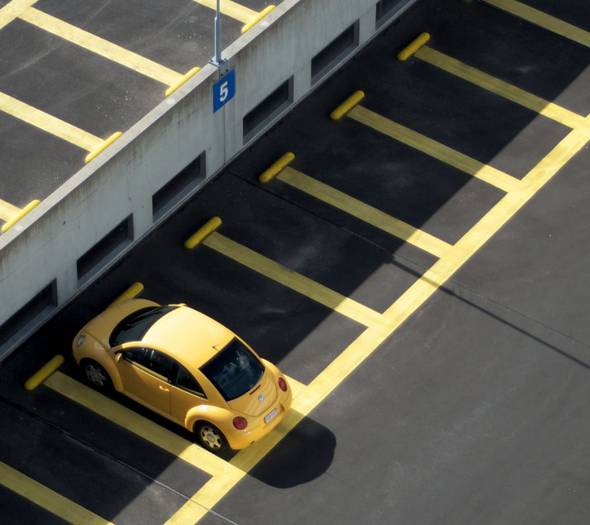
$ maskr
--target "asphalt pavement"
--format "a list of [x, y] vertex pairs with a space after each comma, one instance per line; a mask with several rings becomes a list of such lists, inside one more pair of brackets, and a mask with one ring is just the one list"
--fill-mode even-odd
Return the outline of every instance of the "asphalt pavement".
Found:
[[[588, 267], [590, 141], [589, 48], [539, 25], [551, 18], [530, 21], [486, 2], [423, 2], [375, 40], [98, 281], [61, 312], [0, 366], [0, 417], [3, 429], [0, 463], [25, 475], [19, 488], [33, 480], [68, 500], [50, 515], [39, 499], [31, 505], [18, 490], [0, 489], [6, 523], [59, 523], [65, 509], [84, 515], [74, 504], [113, 523], [309, 523], [586, 524], [590, 513], [590, 335], [585, 311], [590, 299]], [[190, 434], [120, 396], [103, 397], [85, 386], [68, 352], [74, 333], [136, 280], [144, 284], [142, 296], [164, 303], [184, 302], [223, 322], [285, 371], [295, 390], [293, 411], [273, 433], [247, 450], [216, 459], [194, 446]], [[528, 3], [578, 27], [571, 35], [584, 35], [590, 21], [581, 1], [571, 0], [558, 5], [532, 0]], [[21, 383], [57, 352], [68, 358], [59, 372], [30, 394]], [[182, 247], [185, 239], [215, 215], [223, 225], [192, 252]], [[329, 119], [330, 112], [356, 90], [363, 90], [366, 97], [339, 122]], [[396, 53], [426, 29], [432, 40], [406, 62], [396, 60]], [[296, 154], [290, 165], [265, 185], [258, 175], [287, 151]], [[31, 499], [44, 492], [38, 487], [30, 491]]]

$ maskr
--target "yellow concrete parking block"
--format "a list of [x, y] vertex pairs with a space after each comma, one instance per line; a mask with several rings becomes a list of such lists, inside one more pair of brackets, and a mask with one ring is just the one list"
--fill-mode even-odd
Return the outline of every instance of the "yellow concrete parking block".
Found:
[[305, 193], [392, 235], [401, 239], [437, 257], [442, 257], [452, 245], [381, 211], [330, 186], [312, 178], [288, 166], [278, 175], [277, 179]]
[[31, 8], [20, 15], [20, 19], [85, 49], [157, 81], [170, 86], [175, 84], [182, 80], [183, 75], [166, 67], [102, 38], [92, 34], [35, 8]]
[[108, 306], [110, 307], [135, 298], [145, 289], [143, 283], [139, 282], [135, 282], [131, 285], [123, 292], [113, 300], [113, 302]]
[[521, 184], [519, 180], [489, 165], [484, 164], [468, 156], [376, 113], [362, 106], [356, 106], [347, 116], [352, 119], [441, 161], [506, 192], [517, 190]]
[[35, 4], [39, 0], [12, 0], [0, 9], [0, 30], [13, 21], [18, 18], [27, 10]]
[[0, 92], [0, 110], [12, 116], [75, 145], [90, 152], [99, 147], [104, 140], [42, 111], [19, 100], [4, 93]]
[[[231, 0], [220, 0], [220, 10], [222, 14], [239, 21], [244, 24], [248, 23], [258, 15], [258, 12]], [[199, 4], [216, 11], [216, 6], [217, 0], [194, 0]]]
[[55, 373], [64, 362], [64, 356], [57, 354], [30, 377], [24, 384], [26, 390], [31, 391], [35, 389], [47, 380], [51, 375]]
[[[275, 9], [276, 5], [269, 5], [259, 12], [251, 9], [239, 3], [232, 0], [220, 0], [220, 12], [225, 15], [241, 22], [244, 24], [241, 30], [242, 33], [245, 33], [257, 24], [271, 12]], [[216, 10], [217, 0], [193, 0], [197, 3], [213, 10]]]
[[218, 233], [214, 232], [203, 241], [204, 245], [245, 266], [258, 273], [283, 285], [363, 325], [383, 329], [382, 317], [379, 313], [312, 280]]
[[0, 200], [0, 219], [7, 221], [0, 227], [0, 233], [4, 233], [11, 229], [13, 226], [26, 216], [26, 215], [40, 204], [40, 200], [35, 199], [22, 208], [18, 208], [4, 201]]
[[[491, 5], [523, 19], [531, 23], [585, 46], [590, 48], [590, 32], [545, 13], [521, 2], [514, 0], [483, 0]], [[559, 5], [558, 1], [555, 5]]]
[[416, 52], [415, 56], [420, 59], [451, 74], [533, 111], [568, 127], [573, 128], [587, 125], [585, 117], [526, 91], [468, 65], [445, 54], [435, 50], [428, 46], [424, 46]]
[[46, 381], [45, 385], [62, 395], [120, 426], [197, 468], [206, 472], [213, 476], [221, 473], [225, 473], [233, 468], [226, 461], [198, 446], [131, 410], [58, 371]]
[[74, 524], [95, 525], [112, 525], [112, 523], [88, 510], [56, 492], [0, 461], [0, 484], [53, 514], [66, 522]]

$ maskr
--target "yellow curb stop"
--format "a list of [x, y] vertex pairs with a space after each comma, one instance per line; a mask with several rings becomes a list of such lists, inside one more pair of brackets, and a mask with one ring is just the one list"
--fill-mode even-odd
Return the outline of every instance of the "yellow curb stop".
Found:
[[187, 250], [192, 250], [195, 248], [210, 235], [217, 229], [221, 226], [222, 222], [221, 217], [215, 216], [210, 219], [185, 241], [184, 246]]

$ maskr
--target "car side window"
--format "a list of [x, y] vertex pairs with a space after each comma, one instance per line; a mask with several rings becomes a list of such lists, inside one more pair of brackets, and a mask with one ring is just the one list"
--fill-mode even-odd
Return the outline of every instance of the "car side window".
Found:
[[155, 350], [147, 350], [151, 353], [149, 362], [147, 365], [148, 368], [158, 374], [165, 377], [169, 382], [173, 382], [176, 378], [179, 364], [175, 360], [160, 352]]
[[189, 371], [179, 364], [178, 375], [176, 381], [176, 386], [183, 389], [200, 396], [206, 398], [206, 396], [201, 386]]
[[131, 362], [136, 363], [143, 366], [148, 366], [149, 356], [150, 351], [146, 348], [132, 348], [123, 352], [123, 357], [127, 360]]
[[173, 382], [176, 378], [179, 365], [175, 360], [158, 351], [144, 347], [140, 347], [123, 351], [123, 355], [126, 360], [146, 368], [163, 377], [170, 382]]

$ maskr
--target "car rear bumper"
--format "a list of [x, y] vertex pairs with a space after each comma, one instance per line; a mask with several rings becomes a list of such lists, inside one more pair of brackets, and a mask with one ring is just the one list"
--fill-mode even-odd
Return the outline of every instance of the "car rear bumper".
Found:
[[[243, 431], [235, 431], [226, 436], [230, 447], [235, 450], [240, 450], [245, 448], [258, 441], [268, 434], [282, 422], [291, 405], [292, 397], [291, 388], [283, 395], [279, 401], [273, 408], [277, 408], [280, 412], [268, 423], [264, 423], [264, 416], [261, 416], [256, 425]], [[265, 414], [266, 415], [272, 411], [272, 409]]]

